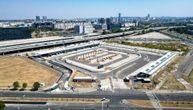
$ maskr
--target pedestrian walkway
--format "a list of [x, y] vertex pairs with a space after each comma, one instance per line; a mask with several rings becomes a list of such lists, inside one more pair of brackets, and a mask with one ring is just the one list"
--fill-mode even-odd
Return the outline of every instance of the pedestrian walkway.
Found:
[[185, 80], [182, 78], [178, 78], [177, 80], [182, 84], [184, 85], [187, 90], [193, 91], [193, 86], [191, 85], [189, 84], [191, 83], [189, 83]]
[[129, 88], [124, 82], [122, 79], [119, 79], [111, 78], [112, 84], [114, 90], [117, 89], [129, 89]]
[[153, 106], [156, 110], [163, 110], [159, 102], [159, 100], [156, 95], [152, 92], [146, 92], [147, 95], [151, 102]]
[[168, 79], [169, 78], [168, 75], [165, 75], [164, 77], [159, 84], [156, 85], [155, 90], [159, 90]]

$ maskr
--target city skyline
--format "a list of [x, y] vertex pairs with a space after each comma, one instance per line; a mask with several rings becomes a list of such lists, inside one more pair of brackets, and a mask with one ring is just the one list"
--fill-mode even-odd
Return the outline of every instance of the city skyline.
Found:
[[118, 16], [118, 12], [122, 14], [122, 16], [141, 16], [139, 17], [145, 16], [149, 13], [154, 17], [168, 16], [179, 17], [188, 17], [192, 16], [193, 8], [191, 5], [193, 2], [192, 0], [155, 0], [124, 0], [120, 1], [116, 0], [99, 0], [95, 1], [87, 0], [64, 0], [66, 1], [60, 0], [55, 1], [51, 0], [16, 0], [1, 0], [0, 3], [0, 19], [34, 19], [36, 15], [37, 16], [47, 16], [48, 18], [52, 18], [56, 19], [57, 18], [61, 19], [82, 18], [108, 17], [114, 16]]

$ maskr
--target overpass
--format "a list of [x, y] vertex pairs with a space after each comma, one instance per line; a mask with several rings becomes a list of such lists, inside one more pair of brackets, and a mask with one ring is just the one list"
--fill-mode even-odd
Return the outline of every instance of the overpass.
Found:
[[112, 34], [104, 35], [89, 37], [83, 37], [79, 36], [71, 37], [62, 37], [43, 39], [30, 39], [20, 40], [6, 41], [0, 42], [0, 55], [3, 55], [8, 54], [21, 52], [25, 51], [29, 51], [34, 49], [49, 48], [47, 47], [59, 46], [72, 44], [77, 43], [86, 42], [90, 41], [106, 39], [118, 37], [125, 35], [128, 35], [133, 33], [135, 31], [130, 31], [126, 32]]
[[[69, 45], [70, 44], [78, 43], [91, 41], [98, 40], [106, 39], [119, 37], [132, 34], [136, 32], [139, 32], [143, 30], [135, 30], [133, 31], [129, 31], [117, 33], [109, 34], [105, 35], [101, 35], [88, 37], [81, 36], [67, 37], [51, 37], [45, 38], [27, 39], [20, 40], [4, 41], [0, 42], [0, 55], [12, 54], [15, 53], [28, 51], [36, 49], [47, 48], [55, 46]], [[174, 26], [170, 27], [158, 27], [146, 29], [146, 30], [150, 30], [151, 29], [155, 31], [157, 30], [161, 30], [169, 28], [179, 28], [177, 27]]]

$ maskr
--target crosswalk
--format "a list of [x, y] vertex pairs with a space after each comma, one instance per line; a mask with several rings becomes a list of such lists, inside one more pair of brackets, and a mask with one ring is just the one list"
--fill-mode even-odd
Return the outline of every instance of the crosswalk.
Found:
[[151, 92], [146, 92], [147, 95], [151, 102], [153, 106], [156, 110], [163, 110], [163, 109], [160, 104], [159, 101], [159, 100], [155, 94]]
[[191, 85], [189, 84], [191, 83], [189, 83], [185, 80], [182, 78], [177, 78], [178, 81], [185, 86], [186, 89], [189, 90], [193, 91], [193, 86]]
[[111, 78], [112, 84], [114, 90], [117, 89], [129, 89], [129, 88], [124, 82], [122, 79], [119, 79]]

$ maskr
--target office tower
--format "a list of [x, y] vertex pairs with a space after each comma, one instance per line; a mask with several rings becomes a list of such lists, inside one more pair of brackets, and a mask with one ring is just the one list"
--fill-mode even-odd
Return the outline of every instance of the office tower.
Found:
[[43, 21], [47, 21], [47, 16], [43, 16]]
[[120, 12], [118, 15], [118, 23], [121, 24], [122, 23], [121, 14]]
[[40, 21], [40, 19], [41, 21], [40, 16], [36, 16], [36, 21]]

